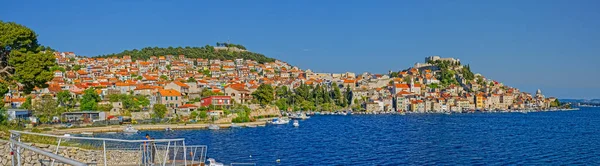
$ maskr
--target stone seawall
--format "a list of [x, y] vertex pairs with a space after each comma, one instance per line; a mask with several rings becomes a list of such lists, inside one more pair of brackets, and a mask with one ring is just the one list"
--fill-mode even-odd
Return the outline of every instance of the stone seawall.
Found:
[[[92, 165], [104, 165], [103, 150], [91, 150], [74, 147], [67, 147], [61, 146], [59, 149], [58, 154], [64, 157], [72, 159]], [[141, 161], [141, 152], [136, 151], [109, 150], [107, 153], [107, 165], [139, 165]], [[39, 166], [50, 165], [51, 160], [47, 157], [28, 150], [21, 151], [21, 162], [23, 166]], [[0, 140], [0, 165], [11, 165], [10, 144], [7, 140]], [[53, 153], [57, 150], [55, 145], [38, 144], [24, 143], [26, 144]], [[61, 166], [66, 164], [59, 164], [55, 163], [55, 165]]]

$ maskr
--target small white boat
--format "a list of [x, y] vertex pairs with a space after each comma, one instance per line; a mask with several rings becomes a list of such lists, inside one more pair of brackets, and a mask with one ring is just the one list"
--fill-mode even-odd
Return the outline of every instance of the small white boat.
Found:
[[132, 126], [133, 125], [129, 125], [123, 129], [123, 132], [128, 133], [136, 133], [139, 131]]
[[220, 128], [218, 125], [212, 124], [208, 126], [208, 129], [213, 130], [219, 130]]
[[245, 126], [251, 128], [256, 128], [257, 126], [258, 125], [248, 124]]
[[231, 128], [240, 128], [243, 126], [237, 125], [239, 124], [232, 123], [231, 126]]
[[116, 132], [106, 132], [106, 134], [116, 134]]
[[64, 134], [63, 136], [66, 137], [70, 137], [72, 135], [68, 134]]
[[295, 127], [299, 127], [299, 123], [298, 120], [294, 120], [293, 125]]
[[207, 161], [209, 162], [209, 166], [224, 166], [224, 164], [222, 163], [216, 162], [216, 160], [212, 158], [208, 158]]
[[165, 131], [169, 132], [167, 131], [173, 131], [170, 127], [166, 127], [165, 130]]
[[277, 125], [288, 124], [289, 122], [289, 120], [282, 118], [275, 118], [277, 119], [272, 119], [274, 120], [270, 123]]
[[80, 134], [85, 135], [93, 135], [93, 132], [83, 132]]

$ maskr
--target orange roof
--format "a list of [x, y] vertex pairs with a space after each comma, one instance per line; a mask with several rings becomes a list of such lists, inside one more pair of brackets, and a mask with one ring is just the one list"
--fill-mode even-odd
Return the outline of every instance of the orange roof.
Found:
[[405, 91], [400, 91], [402, 92], [398, 92], [397, 95], [409, 95], [412, 93]]
[[26, 100], [26, 98], [13, 98], [12, 97], [11, 102], [25, 102]]
[[191, 104], [184, 104], [184, 105], [177, 107], [180, 108], [197, 108], [198, 106]]
[[163, 96], [181, 96], [181, 93], [179, 91], [171, 89], [166, 89], [168, 90], [159, 90], [160, 95]]
[[407, 84], [396, 84], [395, 87], [397, 88], [408, 89], [411, 87]]
[[130, 86], [130, 84], [126, 82], [118, 82], [114, 85], [119, 86]]

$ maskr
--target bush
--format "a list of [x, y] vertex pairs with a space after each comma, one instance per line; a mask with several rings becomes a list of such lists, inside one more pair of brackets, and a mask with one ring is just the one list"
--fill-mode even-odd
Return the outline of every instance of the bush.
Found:
[[30, 131], [36, 133], [41, 133], [41, 130], [38, 128], [34, 128]]

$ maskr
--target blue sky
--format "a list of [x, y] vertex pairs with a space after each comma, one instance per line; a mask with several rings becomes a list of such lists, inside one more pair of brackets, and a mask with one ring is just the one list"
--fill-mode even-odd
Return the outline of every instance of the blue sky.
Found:
[[0, 11], [0, 20], [13, 21], [29, 27], [38, 33], [40, 43], [62, 51], [73, 51], [80, 55], [94, 55], [119, 52], [123, 50], [153, 46], [201, 46], [229, 40], [233, 43], [243, 44], [252, 51], [289, 62], [302, 68], [323, 72], [342, 72], [346, 71], [383, 73], [389, 70], [401, 70], [423, 61], [426, 56], [434, 55], [459, 58], [464, 63], [468, 63], [475, 72], [532, 93], [539, 88], [548, 96], [556, 96], [562, 98], [600, 98], [600, 6], [600, 0], [548, 0], [544, 1], [512, 0], [484, 1], [477, 0], [375, 1], [279, 1], [162, 1], [158, 2], [142, 1], [110, 1], [94, 2], [74, 0], [70, 1], [6, 1]]

